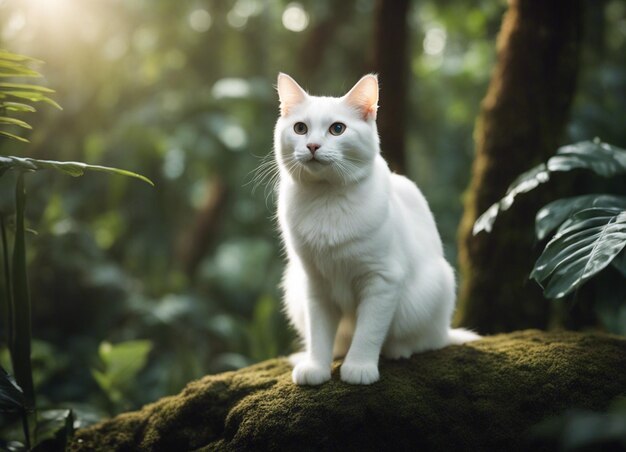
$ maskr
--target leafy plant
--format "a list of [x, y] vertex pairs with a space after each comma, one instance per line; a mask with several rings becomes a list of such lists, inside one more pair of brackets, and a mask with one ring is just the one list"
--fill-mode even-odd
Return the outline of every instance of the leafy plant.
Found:
[[[536, 215], [535, 232], [540, 241], [556, 231], [536, 262], [530, 276], [543, 286], [545, 296], [549, 298], [562, 298], [574, 291], [607, 266], [612, 265], [626, 277], [626, 196], [610, 194], [588, 194], [554, 201], [541, 208]], [[549, 180], [552, 173], [582, 169], [589, 170], [603, 177], [611, 177], [626, 173], [626, 150], [608, 144], [596, 139], [558, 148], [555, 156], [519, 176], [508, 189], [506, 195], [478, 218], [474, 225], [474, 234], [484, 231], [490, 232], [499, 213], [510, 208], [519, 194], [528, 192]]]
[[[28, 56], [20, 55], [0, 49], [0, 125], [16, 126], [23, 129], [32, 129], [31, 125], [24, 120], [9, 116], [8, 113], [31, 113], [36, 111], [35, 107], [30, 104], [41, 102], [51, 105], [61, 110], [61, 107], [49, 97], [54, 91], [38, 84], [2, 82], [3, 79], [19, 77], [24, 78], [38, 78], [42, 75], [27, 65], [41, 62]], [[12, 139], [23, 142], [28, 142], [28, 139], [13, 133], [0, 129], [0, 135]]]
[[22, 389], [11, 375], [6, 372], [4, 368], [0, 367], [0, 412], [7, 413], [16, 413], [21, 417], [25, 440], [27, 447], [30, 448], [30, 438], [28, 420], [28, 416], [32, 409], [27, 405], [25, 396]]
[[[0, 212], [0, 231], [4, 271], [4, 281], [5, 293], [3, 310], [7, 340], [15, 381], [11, 380], [8, 374], [0, 375], [1, 385], [0, 399], [11, 401], [19, 400], [21, 407], [19, 411], [23, 421], [26, 448], [34, 444], [36, 415], [35, 395], [31, 362], [31, 306], [27, 276], [25, 211], [26, 201], [25, 174], [44, 169], [54, 169], [72, 176], [82, 176], [86, 170], [105, 172], [138, 178], [152, 185], [150, 180], [141, 175], [120, 169], [76, 162], [64, 162], [26, 158], [13, 156], [0, 156], [0, 178], [10, 170], [17, 173], [15, 189], [15, 221], [12, 248], [9, 239], [6, 212]], [[9, 113], [31, 113], [37, 111], [30, 103], [43, 102], [59, 108], [61, 107], [48, 96], [53, 90], [36, 84], [0, 82], [0, 135], [6, 139], [22, 142], [29, 142], [26, 138], [2, 129], [13, 126], [28, 129], [32, 128], [26, 121], [9, 116]], [[42, 77], [39, 73], [27, 66], [37, 60], [0, 49], [0, 79], [10, 77]], [[7, 405], [1, 404], [0, 411], [10, 411]]]
[[97, 383], [107, 396], [112, 405], [123, 406], [124, 397], [134, 385], [137, 374], [143, 369], [147, 361], [149, 353], [152, 348], [152, 343], [147, 340], [134, 340], [116, 344], [112, 344], [108, 342], [101, 343], [99, 349], [99, 356], [102, 366], [101, 370], [93, 369], [92, 374]]

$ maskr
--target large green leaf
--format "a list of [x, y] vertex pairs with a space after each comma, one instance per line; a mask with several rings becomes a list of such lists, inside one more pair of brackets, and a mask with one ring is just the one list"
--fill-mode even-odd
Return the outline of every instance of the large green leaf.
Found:
[[592, 141], [585, 141], [559, 148], [556, 155], [552, 157], [548, 160], [548, 170], [552, 172], [563, 171], [568, 171], [579, 168], [588, 169], [603, 177], [611, 177], [620, 174], [626, 173], [626, 150], [610, 145], [597, 139]]
[[539, 185], [548, 181], [550, 177], [547, 168], [545, 164], [541, 164], [521, 174], [509, 187], [504, 198], [495, 203], [476, 220], [473, 227], [473, 234], [475, 235], [482, 231], [491, 232], [494, 223], [500, 211], [507, 211], [513, 203], [517, 195], [533, 190]]
[[604, 268], [626, 247], [626, 210], [611, 208], [590, 208], [578, 212], [564, 222], [556, 234], [548, 244], [537, 261], [531, 275], [538, 283], [545, 286], [544, 293], [547, 298], [561, 298], [576, 289], [587, 280]]
[[626, 197], [607, 194], [591, 194], [586, 195], [560, 199], [550, 203], [539, 210], [536, 216], [535, 228], [537, 239], [542, 240], [575, 212], [594, 207], [609, 207], [622, 208], [626, 209]]
[[103, 172], [131, 177], [139, 179], [153, 186], [155, 185], [151, 180], [144, 176], [136, 173], [121, 169], [97, 165], [91, 165], [80, 162], [65, 161], [65, 162], [8, 156], [4, 157], [0, 156], [0, 171], [10, 169], [25, 171], [35, 171], [43, 169], [54, 169], [75, 177], [82, 176], [87, 171], [94, 171]]
[[597, 139], [592, 141], [585, 141], [559, 148], [555, 156], [551, 157], [546, 164], [541, 164], [525, 172], [516, 179], [509, 187], [504, 198], [495, 203], [476, 220], [473, 229], [474, 236], [482, 231], [490, 232], [499, 213], [507, 210], [512, 206], [517, 195], [528, 192], [540, 185], [549, 181], [551, 173], [568, 171], [576, 169], [588, 169], [604, 177], [609, 177], [626, 173], [626, 150], [610, 145]]

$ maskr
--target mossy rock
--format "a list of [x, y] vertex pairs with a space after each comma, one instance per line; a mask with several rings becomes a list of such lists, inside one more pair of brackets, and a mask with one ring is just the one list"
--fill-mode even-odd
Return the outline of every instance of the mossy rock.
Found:
[[178, 395], [164, 398], [137, 411], [124, 414], [77, 432], [69, 450], [79, 451], [295, 450], [527, 450], [530, 429], [545, 418], [572, 408], [604, 410], [615, 397], [626, 394], [626, 339], [600, 334], [563, 332], [549, 333], [530, 330], [494, 336], [472, 343], [417, 355], [407, 360], [381, 362], [381, 380], [370, 386], [351, 386], [340, 381], [336, 362], [331, 381], [319, 387], [298, 387], [291, 382], [291, 369], [286, 359], [274, 359], [237, 371], [206, 377], [190, 384]]

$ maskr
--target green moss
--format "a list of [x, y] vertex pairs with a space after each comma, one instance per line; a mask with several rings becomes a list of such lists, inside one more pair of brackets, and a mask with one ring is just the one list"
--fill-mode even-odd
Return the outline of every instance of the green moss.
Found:
[[604, 409], [613, 398], [626, 392], [626, 340], [600, 334], [548, 333], [531, 330], [490, 337], [464, 346], [453, 346], [415, 356], [408, 360], [381, 362], [381, 380], [372, 386], [351, 386], [339, 381], [336, 362], [331, 381], [319, 387], [297, 387], [291, 381], [289, 364], [283, 359], [270, 360], [238, 371], [207, 377], [192, 383], [179, 395], [163, 399], [136, 412], [124, 414], [79, 432], [69, 449], [74, 451], [199, 450], [414, 450], [419, 449], [524, 450], [529, 428], [550, 415], [560, 413], [569, 408]]

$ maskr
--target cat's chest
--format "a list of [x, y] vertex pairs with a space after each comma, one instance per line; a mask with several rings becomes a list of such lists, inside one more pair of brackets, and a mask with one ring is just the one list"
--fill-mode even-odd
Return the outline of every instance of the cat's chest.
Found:
[[289, 225], [294, 235], [302, 245], [307, 244], [315, 248], [324, 247], [332, 247], [343, 244], [353, 239], [360, 229], [362, 213], [360, 207], [344, 198], [337, 197], [329, 200], [321, 199], [302, 199], [297, 201], [297, 207], [290, 210], [289, 215]]
[[374, 202], [362, 193], [356, 192], [340, 192], [312, 193], [303, 192], [289, 193], [286, 197], [282, 216], [285, 222], [283, 226], [288, 228], [296, 246], [314, 250], [322, 250], [328, 253], [337, 254], [334, 259], [339, 258], [342, 253], [347, 253], [351, 247], [358, 246], [358, 242], [364, 240], [384, 221], [385, 213], [385, 204]]

